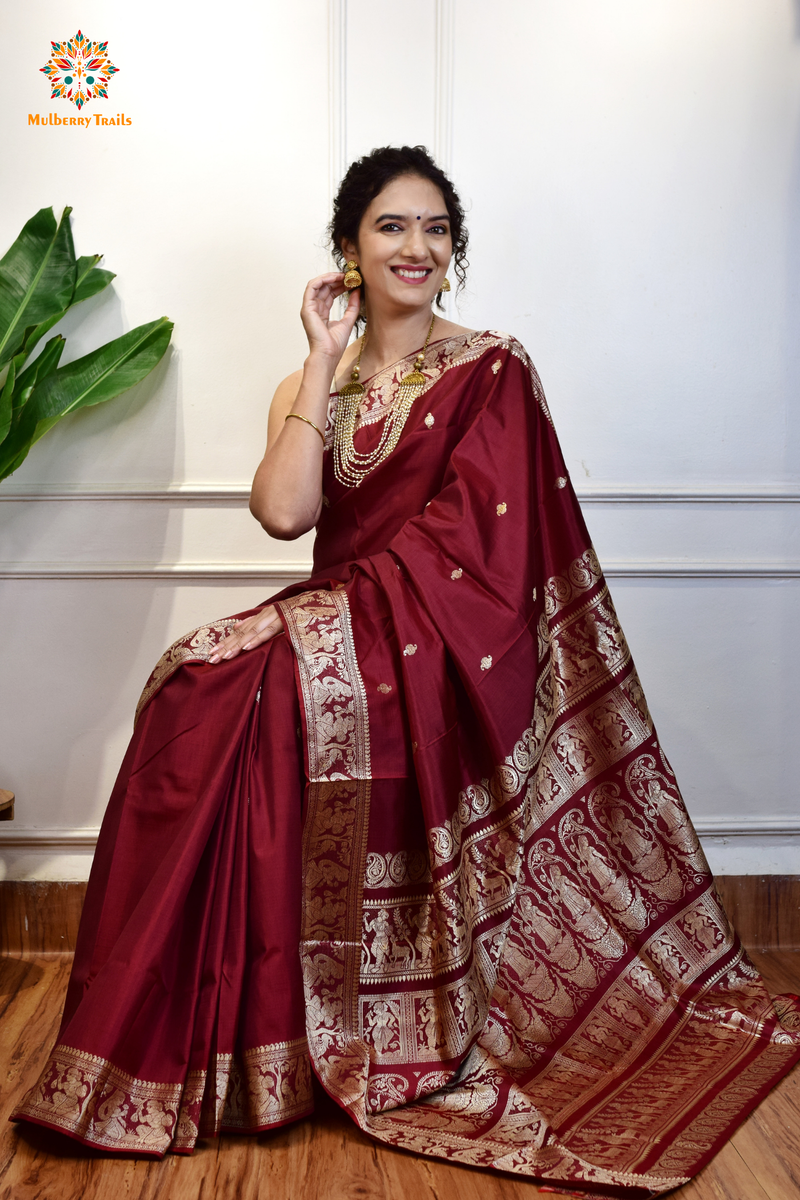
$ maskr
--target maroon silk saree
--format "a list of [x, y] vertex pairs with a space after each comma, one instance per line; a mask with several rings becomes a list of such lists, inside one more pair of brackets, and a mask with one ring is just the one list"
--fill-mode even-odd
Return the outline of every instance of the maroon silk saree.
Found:
[[[536, 374], [518, 341], [486, 331], [430, 345], [425, 385], [395, 451], [355, 489], [338, 484], [327, 452], [313, 577], [276, 597], [285, 635], [216, 667], [205, 662], [233, 620], [195, 630], [165, 653], [144, 690], [135, 732], [101, 831], [59, 1041], [17, 1114], [106, 1149], [160, 1155], [225, 1129], [266, 1130], [311, 1112], [310, 1069], [364, 1131], [392, 1145], [450, 1160], [524, 1174], [574, 1193], [650, 1198], [679, 1186], [711, 1159], [741, 1120], [800, 1057], [800, 1004], [795, 996], [770, 998], [724, 915], [703, 854], [656, 736], [629, 652], [572, 491]], [[407, 359], [371, 380], [355, 442], [362, 453], [375, 446]]]

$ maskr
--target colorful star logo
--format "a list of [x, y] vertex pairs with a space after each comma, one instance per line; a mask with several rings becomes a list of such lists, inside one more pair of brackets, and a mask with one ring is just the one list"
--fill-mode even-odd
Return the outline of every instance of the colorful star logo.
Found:
[[51, 83], [51, 98], [64, 98], [72, 101], [80, 110], [89, 100], [99, 97], [108, 98], [107, 86], [111, 78], [119, 70], [110, 61], [107, 52], [108, 42], [92, 42], [79, 31], [74, 38], [64, 42], [51, 42], [52, 56], [41, 70]]

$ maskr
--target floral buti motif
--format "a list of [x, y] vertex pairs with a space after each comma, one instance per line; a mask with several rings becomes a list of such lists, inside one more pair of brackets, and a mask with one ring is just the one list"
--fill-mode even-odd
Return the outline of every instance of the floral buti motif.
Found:
[[392, 690], [392, 686], [386, 683], [380, 683], [377, 687], [377, 691], [382, 694], [389, 694]]
[[507, 511], [507, 506], [506, 502], [502, 502], [497, 505], [496, 509], [497, 515], [504, 515]]
[[566, 487], [568, 481], [566, 477], [562, 476], [558, 476], [555, 482], [555, 487], [558, 489], [562, 489]]
[[490, 669], [492, 665], [492, 655], [486, 655], [481, 659], [480, 664], [481, 670], [484, 671]]
[[417, 645], [409, 643], [404, 648], [403, 652], [404, 656], [412, 656], [416, 653], [417, 649]]
[[435, 419], [432, 413], [428, 411], [428, 413], [424, 419], [425, 426], [429, 429], [434, 425]]
[[456, 581], [460, 579], [463, 575], [463, 571], [461, 568], [457, 568], [452, 571], [450, 576], [451, 580]]

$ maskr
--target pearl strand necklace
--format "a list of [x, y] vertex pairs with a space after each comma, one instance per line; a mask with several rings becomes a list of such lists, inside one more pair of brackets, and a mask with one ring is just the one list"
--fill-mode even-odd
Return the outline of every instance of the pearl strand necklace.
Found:
[[421, 370], [436, 318], [434, 313], [422, 351], [416, 356], [412, 371], [400, 379], [397, 398], [389, 412], [377, 447], [367, 454], [359, 453], [354, 446], [354, 437], [359, 409], [366, 391], [359, 381], [360, 364], [367, 337], [365, 330], [357, 359], [352, 369], [350, 382], [340, 389], [336, 411], [333, 450], [334, 473], [338, 481], [347, 487], [358, 487], [366, 476], [390, 455], [397, 444], [414, 402], [420, 394], [426, 382]]

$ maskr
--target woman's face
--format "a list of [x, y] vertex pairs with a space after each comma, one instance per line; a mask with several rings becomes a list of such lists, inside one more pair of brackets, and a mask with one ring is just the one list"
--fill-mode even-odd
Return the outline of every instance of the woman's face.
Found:
[[441, 192], [431, 181], [414, 175], [404, 175], [389, 183], [371, 203], [361, 220], [357, 244], [345, 241], [342, 248], [346, 256], [357, 261], [366, 286], [369, 306], [390, 309], [429, 308], [444, 279], [452, 253], [450, 222]]

